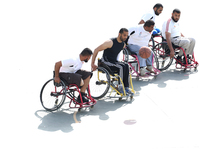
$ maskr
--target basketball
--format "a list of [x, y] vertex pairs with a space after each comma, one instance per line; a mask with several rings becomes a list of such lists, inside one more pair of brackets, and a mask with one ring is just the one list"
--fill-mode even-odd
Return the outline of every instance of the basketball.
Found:
[[144, 46], [140, 48], [139, 53], [140, 57], [144, 58], [145, 59], [149, 58], [151, 55], [151, 49], [148, 47]]

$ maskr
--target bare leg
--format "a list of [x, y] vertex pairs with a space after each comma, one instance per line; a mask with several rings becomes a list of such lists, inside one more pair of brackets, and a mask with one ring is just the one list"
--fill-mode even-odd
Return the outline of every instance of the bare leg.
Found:
[[82, 78], [81, 79], [80, 87], [81, 86], [85, 85], [84, 84], [84, 82]]
[[85, 92], [89, 84], [90, 78], [90, 76], [84, 80], [82, 81], [84, 81], [84, 85], [82, 86], [81, 91], [82, 93], [86, 93]]

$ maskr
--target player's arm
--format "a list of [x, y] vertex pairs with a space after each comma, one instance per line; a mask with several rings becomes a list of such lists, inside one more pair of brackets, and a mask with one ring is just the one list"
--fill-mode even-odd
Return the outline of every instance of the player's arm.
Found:
[[111, 40], [109, 40], [105, 42], [99, 46], [94, 50], [91, 63], [91, 67], [94, 72], [97, 68], [97, 66], [95, 64], [95, 60], [98, 53], [99, 52], [104, 50], [108, 48], [111, 48], [113, 44], [113, 41]]
[[140, 22], [139, 23], [139, 24], [143, 24], [148, 20], [152, 19], [153, 17], [151, 13], [148, 13], [146, 14], [142, 17]]
[[173, 58], [175, 53], [174, 54], [174, 50], [171, 42], [171, 33], [167, 32], [165, 32], [166, 36], [167, 43], [169, 47], [170, 51], [170, 58]]
[[142, 19], [138, 24], [144, 24], [146, 22]]
[[62, 62], [60, 61], [58, 62], [56, 62], [55, 65], [55, 76], [54, 80], [56, 83], [60, 83], [59, 72], [60, 69], [62, 65]]

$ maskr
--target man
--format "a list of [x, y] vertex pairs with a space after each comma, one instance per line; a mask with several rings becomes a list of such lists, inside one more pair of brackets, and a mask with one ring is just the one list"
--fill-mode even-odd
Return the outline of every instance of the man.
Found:
[[128, 47], [132, 53], [133, 52], [136, 53], [139, 61], [140, 67], [140, 72], [141, 76], [144, 76], [145, 74], [145, 68], [147, 64], [147, 68], [146, 69], [152, 73], [156, 73], [153, 71], [152, 62], [153, 52], [151, 52], [151, 56], [149, 58], [145, 59], [141, 57], [140, 58], [139, 51], [141, 47], [146, 46], [148, 47], [148, 44], [151, 37], [151, 33], [154, 28], [155, 23], [154, 22], [153, 20], [147, 20], [144, 25], [139, 25], [135, 27], [130, 28], [129, 31], [129, 36], [130, 34], [128, 41]]
[[[195, 44], [195, 39], [191, 38], [187, 38], [181, 33], [180, 29], [179, 22], [178, 22], [180, 18], [181, 12], [179, 9], [174, 9], [172, 13], [172, 17], [163, 23], [162, 32], [162, 34], [163, 38], [167, 40], [167, 43], [169, 47], [170, 51], [170, 58], [173, 58], [175, 53], [173, 48], [172, 43], [175, 45], [182, 47], [184, 49], [187, 56], [189, 58], [193, 53], [194, 48]], [[182, 60], [183, 52], [184, 51], [180, 51], [177, 58], [180, 61], [184, 63], [186, 62], [184, 57]]]
[[[81, 94], [83, 102], [88, 102], [88, 101], [85, 96], [85, 93], [86, 89], [88, 86], [92, 73], [81, 69], [84, 62], [88, 62], [92, 54], [92, 52], [89, 48], [85, 48], [79, 55], [78, 57], [75, 57], [60, 61], [55, 64], [55, 76], [54, 80], [56, 83], [60, 83], [60, 78], [63, 79], [66, 84], [75, 84], [80, 87], [81, 87]], [[79, 103], [81, 102], [80, 95], [79, 95], [77, 100]]]
[[[95, 64], [95, 60], [98, 53], [98, 52], [103, 51], [103, 56], [101, 60], [104, 63], [113, 71], [118, 71], [119, 73], [119, 75], [122, 79], [124, 84], [125, 90], [127, 94], [132, 94], [131, 90], [129, 88], [129, 67], [127, 63], [123, 62], [119, 62], [117, 59], [118, 55], [125, 46], [125, 45], [124, 41], [127, 39], [128, 35], [128, 30], [125, 28], [120, 29], [120, 30], [117, 38], [114, 38], [106, 41], [95, 49], [94, 52], [92, 59], [91, 66], [93, 71], [96, 70], [97, 66]], [[119, 88], [119, 92], [122, 93], [123, 93], [122, 85], [120, 85]]]
[[140, 22], [139, 23], [139, 24], [143, 24], [148, 20], [153, 20], [155, 23], [155, 19], [156, 15], [158, 16], [162, 13], [163, 9], [163, 5], [159, 3], [158, 3], [155, 5], [154, 6], [152, 11], [147, 13], [143, 15]]

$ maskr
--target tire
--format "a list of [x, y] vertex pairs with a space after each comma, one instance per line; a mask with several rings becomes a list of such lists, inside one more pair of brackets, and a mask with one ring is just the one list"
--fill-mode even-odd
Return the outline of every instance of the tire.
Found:
[[48, 111], [54, 111], [59, 109], [63, 104], [65, 100], [66, 96], [66, 87], [63, 81], [62, 80], [60, 84], [58, 85], [60, 86], [55, 86], [54, 81], [54, 79], [51, 79], [47, 81], [43, 86], [40, 93], [40, 99], [41, 103], [45, 110], [46, 109]]
[[154, 53], [157, 57], [159, 65], [159, 67], [158, 67], [160, 71], [162, 71], [168, 69], [171, 65], [173, 61], [173, 57], [171, 60], [170, 57], [170, 51], [168, 46], [166, 42], [160, 42], [162, 43], [158, 43], [155, 47], [154, 45], [153, 51]]
[[102, 67], [98, 67], [97, 71], [93, 72], [93, 75], [90, 81], [90, 91], [92, 98], [97, 99], [99, 99], [105, 96], [107, 93], [110, 87], [110, 75], [107, 70]]
[[154, 68], [159, 69], [159, 64], [157, 56], [154, 51], [152, 51], [154, 56], [153, 58], [154, 58], [153, 62], [153, 66]]
[[124, 47], [123, 52], [124, 57], [123, 55], [124, 60], [122, 61], [127, 62], [129, 61], [129, 53], [126, 47], [125, 49]]
[[152, 51], [155, 46], [155, 42], [153, 37], [151, 35], [151, 40], [149, 42], [149, 47], [151, 47]]

